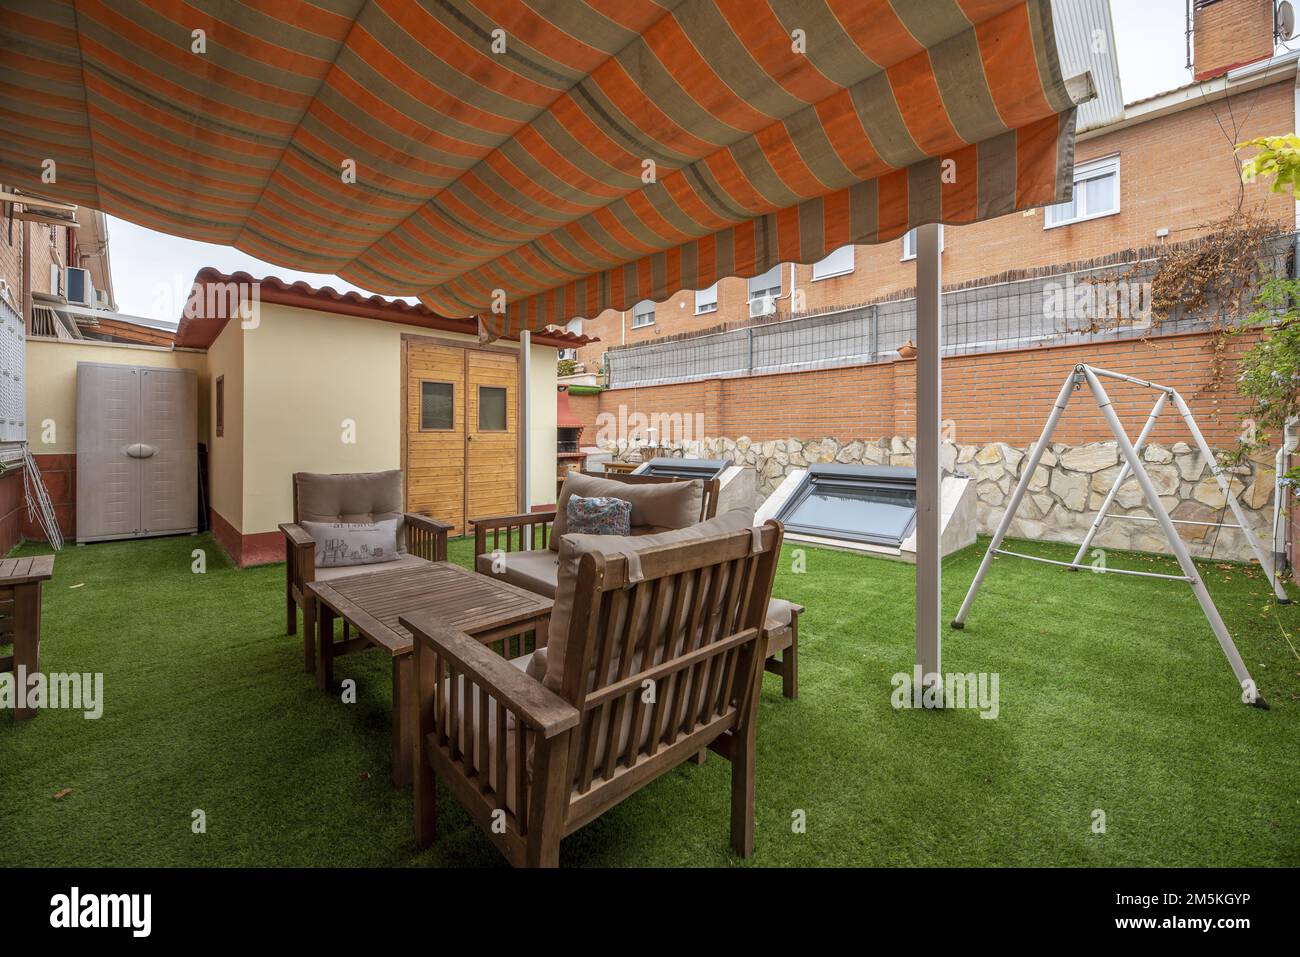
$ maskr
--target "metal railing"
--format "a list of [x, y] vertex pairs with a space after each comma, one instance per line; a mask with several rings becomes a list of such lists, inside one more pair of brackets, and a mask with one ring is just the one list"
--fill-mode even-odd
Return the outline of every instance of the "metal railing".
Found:
[[[1034, 346], [1095, 342], [1192, 332], [1212, 327], [1214, 315], [1173, 315], [1153, 327], [1150, 317], [1151, 284], [1159, 263], [1154, 257], [1134, 260], [951, 289], [943, 294], [943, 354], [951, 355], [1010, 350]], [[615, 348], [605, 354], [609, 387], [615, 388], [894, 361], [901, 346], [916, 339], [916, 298], [898, 298], [695, 336]], [[1274, 238], [1264, 269], [1291, 275], [1295, 233]]]

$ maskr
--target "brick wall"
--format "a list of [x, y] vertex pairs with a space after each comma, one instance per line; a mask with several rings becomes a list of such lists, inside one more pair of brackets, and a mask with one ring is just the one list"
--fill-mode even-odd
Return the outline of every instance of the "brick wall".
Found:
[[21, 262], [22, 234], [26, 224], [16, 220], [11, 224], [6, 221], [0, 221], [0, 278], [6, 281], [8, 288], [7, 300], [12, 308], [21, 314], [23, 307], [21, 301]]
[[[34, 458], [40, 471], [63, 536], [65, 540], [73, 540], [75, 536], [76, 454], [35, 454]], [[29, 521], [24, 509], [21, 521], [22, 538], [34, 541], [45, 541], [46, 537], [38, 521]]]
[[[945, 230], [943, 273], [945, 284], [958, 284], [1013, 270], [1080, 261], [1157, 243], [1156, 230], [1169, 229], [1168, 242], [1181, 242], [1205, 231], [1205, 225], [1228, 215], [1238, 204], [1240, 182], [1230, 136], [1219, 126], [1231, 106], [1241, 127], [1235, 140], [1294, 129], [1293, 83], [1279, 82], [1264, 88], [1079, 141], [1077, 162], [1115, 155], [1120, 156], [1120, 211], [1113, 215], [1046, 230], [1041, 209]], [[657, 306], [654, 325], [632, 330], [630, 314], [608, 311], [584, 324], [584, 331], [603, 340], [579, 350], [579, 359], [593, 369], [606, 349], [743, 321], [747, 318], [747, 280], [731, 278], [720, 280], [718, 311], [701, 316], [694, 315], [694, 292], [681, 292]], [[915, 261], [901, 261], [901, 240], [856, 248], [853, 273], [813, 282], [811, 265], [799, 265], [796, 286], [803, 299], [801, 312], [871, 301], [912, 288], [915, 281]], [[1288, 194], [1272, 194], [1263, 182], [1244, 187], [1244, 205], [1291, 225], [1295, 206]], [[790, 265], [783, 266], [783, 311], [789, 312]]]
[[12, 466], [0, 475], [0, 557], [5, 555], [21, 541], [21, 522], [25, 513], [23, 477], [22, 467]]
[[62, 226], [53, 226], [54, 242], [51, 242], [51, 227], [45, 224], [15, 220], [12, 224], [12, 238], [9, 223], [0, 220], [0, 277], [8, 283], [10, 305], [20, 313], [26, 315], [24, 304], [21, 300], [22, 284], [24, 233], [29, 237], [29, 257], [31, 261], [31, 292], [51, 292], [50, 267], [52, 263], [66, 266], [67, 230]]
[[1267, 58], [1273, 53], [1273, 3], [1269, 0], [1219, 0], [1194, 11], [1194, 45], [1193, 60], [1196, 80], [1200, 80], [1220, 75], [1235, 67]]
[[[953, 439], [963, 444], [1003, 442], [1022, 447], [1037, 439], [1068, 369], [1082, 362], [1172, 385], [1184, 395], [1211, 447], [1231, 447], [1241, 427], [1238, 418], [1246, 403], [1232, 389], [1232, 359], [1255, 340], [1246, 334], [1229, 341], [1225, 387], [1206, 389], [1212, 378], [1213, 338], [1203, 333], [1134, 341], [1048, 347], [946, 358], [942, 363], [944, 419], [952, 421]], [[570, 408], [584, 423], [583, 444], [594, 444], [603, 412], [616, 421], [631, 414], [704, 416], [704, 436], [748, 437], [755, 441], [828, 436], [843, 441], [915, 434], [915, 361], [901, 360], [893, 363], [611, 390], [592, 396], [570, 396]], [[1107, 439], [1111, 436], [1090, 398], [1079, 396], [1060, 421], [1055, 440], [1072, 445]], [[1136, 432], [1156, 398], [1147, 390], [1121, 383], [1105, 383], [1121, 419]], [[1176, 417], [1166, 412], [1152, 440], [1171, 444], [1187, 438]]]

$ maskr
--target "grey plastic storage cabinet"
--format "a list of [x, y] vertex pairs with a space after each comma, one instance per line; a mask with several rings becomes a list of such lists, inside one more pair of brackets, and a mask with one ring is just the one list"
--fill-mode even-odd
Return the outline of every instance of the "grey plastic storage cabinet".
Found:
[[77, 363], [77, 458], [76, 541], [83, 542], [174, 534], [197, 531], [197, 377], [194, 371], [97, 363]]

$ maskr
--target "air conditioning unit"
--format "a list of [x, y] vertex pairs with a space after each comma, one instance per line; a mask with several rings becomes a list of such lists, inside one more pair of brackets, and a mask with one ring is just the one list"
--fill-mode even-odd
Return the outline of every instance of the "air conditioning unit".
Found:
[[87, 306], [93, 306], [96, 302], [92, 276], [88, 270], [83, 268], [70, 266], [66, 270], [67, 279], [66, 284], [66, 296], [69, 302], [73, 302]]
[[63, 269], [56, 263], [50, 263], [50, 294], [61, 298], [64, 294]]
[[776, 305], [775, 298], [771, 296], [762, 296], [749, 301], [749, 317], [754, 318], [772, 315], [776, 312]]

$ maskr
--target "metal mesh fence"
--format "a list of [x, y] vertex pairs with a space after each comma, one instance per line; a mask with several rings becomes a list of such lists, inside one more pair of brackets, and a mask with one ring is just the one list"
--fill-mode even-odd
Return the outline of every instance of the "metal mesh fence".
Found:
[[[1214, 315], [1174, 315], [1153, 326], [1150, 318], [1151, 286], [1159, 261], [1151, 258], [949, 290], [943, 294], [943, 354], [951, 355], [1008, 350], [1040, 345], [1082, 343], [1183, 333], [1211, 327]], [[894, 361], [902, 344], [916, 339], [916, 299], [901, 298], [816, 314], [752, 324], [705, 335], [611, 349], [606, 356], [609, 387], [625, 387]], [[1263, 271], [1289, 275], [1296, 233], [1275, 238]]]

